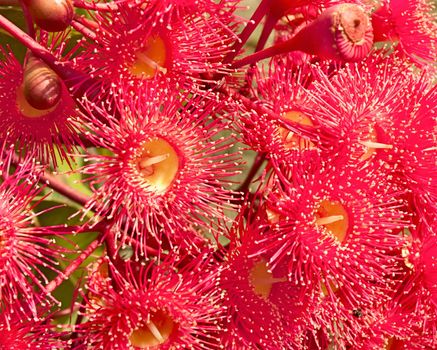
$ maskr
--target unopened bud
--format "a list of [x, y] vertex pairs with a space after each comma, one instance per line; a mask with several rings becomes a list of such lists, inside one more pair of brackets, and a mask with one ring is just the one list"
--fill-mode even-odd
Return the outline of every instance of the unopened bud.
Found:
[[255, 53], [235, 62], [231, 67], [238, 68], [277, 55], [287, 53], [294, 51], [301, 51], [312, 55], [316, 55], [322, 59], [329, 59], [346, 62], [362, 60], [369, 52], [373, 44], [373, 31], [370, 19], [361, 7], [355, 4], [343, 3], [329, 8], [311, 23], [304, 27], [294, 36], [288, 40], [276, 44], [268, 48]]
[[74, 15], [74, 8], [71, 0], [24, 0], [25, 5], [27, 6], [31, 15], [35, 22], [40, 28], [49, 32], [64, 31], [70, 24]]
[[24, 96], [29, 104], [33, 107], [40, 110], [46, 110], [55, 106], [60, 100], [62, 92], [62, 85], [60, 79], [55, 72], [51, 69], [41, 60], [31, 55], [29, 55], [24, 69], [23, 88]]
[[344, 3], [329, 8], [324, 12], [315, 20], [299, 32], [291, 40], [293, 49], [298, 50], [321, 57], [325, 59], [334, 59], [344, 61], [357, 61], [363, 59], [368, 53], [373, 44], [373, 30], [369, 17], [359, 5]]

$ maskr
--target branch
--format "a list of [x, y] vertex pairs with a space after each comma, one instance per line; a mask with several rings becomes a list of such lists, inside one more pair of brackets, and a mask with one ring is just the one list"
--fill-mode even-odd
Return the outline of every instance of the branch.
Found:
[[101, 244], [104, 237], [105, 236], [101, 235], [100, 239], [95, 240], [84, 250], [82, 252], [65, 270], [64, 272], [60, 272], [57, 277], [48, 284], [45, 289], [45, 293], [49, 294], [53, 291], [60, 285], [61, 285], [63, 281], [69, 278], [80, 266], [94, 251], [97, 247]]
[[77, 78], [78, 74], [76, 71], [71, 68], [67, 67], [61, 62], [59, 62], [55, 56], [47, 49], [43, 46], [37, 42], [30, 36], [6, 18], [0, 14], [0, 28], [2, 28], [14, 37], [29, 49], [30, 49], [35, 56], [41, 59], [48, 65], [60, 76], [65, 80]]
[[25, 18], [26, 23], [27, 31], [29, 35], [32, 39], [35, 39], [35, 32], [33, 20], [29, 11], [23, 0], [20, 0], [21, 7]]
[[89, 201], [90, 197], [72, 188], [53, 175], [45, 171], [40, 177], [40, 181], [47, 184], [51, 188], [57, 192], [74, 201], [83, 206]]
[[265, 153], [258, 153], [252, 166], [245, 180], [238, 189], [237, 191], [242, 192], [246, 192], [249, 188], [249, 186], [253, 179], [263, 163], [266, 157]]
[[223, 63], [228, 63], [232, 62], [234, 58], [238, 55], [240, 50], [247, 41], [262, 19], [267, 12], [271, 4], [271, 0], [262, 0], [258, 7], [253, 14], [251, 18], [244, 29], [239, 35], [239, 40], [235, 42], [230, 52], [224, 57]]

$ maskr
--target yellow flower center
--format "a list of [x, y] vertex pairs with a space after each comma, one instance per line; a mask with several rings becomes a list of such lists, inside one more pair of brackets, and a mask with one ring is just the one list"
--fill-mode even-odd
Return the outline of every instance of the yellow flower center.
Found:
[[267, 266], [267, 262], [264, 258], [255, 263], [250, 271], [249, 276], [249, 281], [255, 294], [267, 301], [274, 283], [285, 282], [288, 280], [284, 277], [285, 278], [274, 278], [272, 272], [270, 272]]
[[135, 61], [128, 67], [131, 74], [139, 78], [146, 79], [152, 79], [159, 72], [166, 73], [168, 60], [167, 48], [163, 39], [157, 35], [151, 35], [146, 41], [144, 47], [135, 53]]
[[[278, 129], [281, 138], [284, 144], [284, 147], [288, 149], [312, 149], [316, 147], [311, 141], [297, 135], [289, 130], [285, 128], [280, 126]], [[281, 116], [285, 119], [303, 126], [312, 126], [314, 125], [310, 118], [301, 112], [295, 111], [288, 111]]]
[[363, 153], [359, 159], [359, 160], [364, 161], [368, 160], [369, 159], [376, 153], [377, 149], [391, 149], [394, 147], [391, 145], [378, 142], [376, 130], [372, 127], [366, 138], [358, 141], [363, 147]]
[[281, 216], [280, 213], [279, 213], [272, 208], [267, 207], [266, 210], [267, 219], [270, 224], [276, 224], [281, 220]]
[[165, 140], [160, 138], [156, 138], [144, 143], [141, 148], [141, 154], [134, 161], [137, 172], [138, 172], [143, 180], [157, 193], [165, 193], [170, 186], [178, 173], [179, 165], [179, 158], [175, 148]]
[[334, 293], [339, 289], [333, 281], [330, 281], [328, 282], [329, 286], [329, 291], [326, 284], [322, 282], [321, 285], [321, 290], [323, 294], [324, 298], [325, 297], [331, 294], [331, 292]]
[[345, 239], [348, 231], [349, 225], [349, 219], [347, 211], [341, 203], [336, 201], [323, 200], [316, 206], [315, 217], [315, 223], [317, 227], [322, 227], [339, 242], [342, 243]]
[[382, 348], [382, 350], [387, 350], [404, 349], [406, 344], [405, 341], [399, 339], [393, 336], [391, 337], [389, 337], [384, 340], [384, 344]]
[[135, 329], [131, 334], [129, 338], [130, 344], [135, 347], [141, 349], [152, 349], [152, 348], [163, 344], [168, 341], [171, 336], [177, 331], [178, 326], [171, 317], [161, 310], [154, 311], [156, 312], [151, 312], [149, 320], [143, 325]]

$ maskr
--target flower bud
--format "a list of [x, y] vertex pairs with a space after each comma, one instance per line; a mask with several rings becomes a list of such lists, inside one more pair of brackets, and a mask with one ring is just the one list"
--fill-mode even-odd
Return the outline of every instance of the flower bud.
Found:
[[332, 59], [344, 61], [356, 61], [360, 60], [366, 56], [373, 44], [373, 31], [370, 19], [360, 6], [353, 4], [344, 3], [329, 8], [324, 12], [315, 20], [299, 32], [291, 40], [293, 49], [316, 55], [324, 59]]
[[287, 53], [294, 51], [300, 51], [312, 55], [316, 55], [322, 59], [329, 59], [346, 62], [353, 61], [358, 61], [364, 58], [369, 52], [373, 44], [373, 30], [369, 16], [365, 13], [361, 7], [355, 4], [345, 3], [330, 7], [311, 23], [304, 27], [294, 36], [288, 40], [276, 44], [266, 49], [257, 52], [233, 63], [232, 67], [236, 69], [276, 55]]
[[40, 28], [49, 32], [64, 31], [70, 24], [74, 15], [74, 8], [71, 0], [24, 0], [25, 5], [27, 6], [31, 15], [35, 22]]
[[40, 110], [46, 110], [55, 106], [60, 100], [62, 92], [62, 85], [60, 79], [55, 72], [51, 69], [41, 60], [29, 54], [24, 69], [23, 89], [24, 95], [28, 103], [33, 107]]

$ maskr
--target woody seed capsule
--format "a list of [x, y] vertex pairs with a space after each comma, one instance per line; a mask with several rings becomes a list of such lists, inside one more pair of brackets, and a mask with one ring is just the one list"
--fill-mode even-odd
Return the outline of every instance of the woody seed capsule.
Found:
[[42, 29], [50, 32], [63, 31], [70, 25], [74, 15], [74, 8], [71, 0], [24, 0], [25, 5], [27, 6], [32, 17], [37, 25]]
[[46, 110], [55, 106], [60, 100], [62, 92], [62, 87], [60, 79], [55, 72], [48, 67], [44, 62], [31, 55], [28, 58], [24, 68], [23, 91], [26, 101], [33, 107], [40, 110]]

